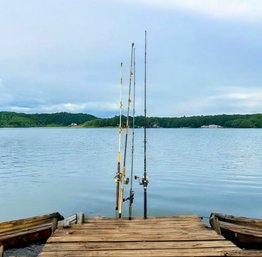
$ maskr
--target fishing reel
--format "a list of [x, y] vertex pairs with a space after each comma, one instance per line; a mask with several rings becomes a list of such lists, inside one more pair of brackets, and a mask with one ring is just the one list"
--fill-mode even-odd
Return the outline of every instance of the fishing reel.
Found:
[[143, 175], [143, 178], [137, 177], [139, 176], [134, 176], [135, 180], [138, 180], [139, 184], [139, 185], [143, 185], [144, 187], [145, 188], [146, 188], [149, 182], [149, 180], [148, 176], [144, 177]]
[[117, 174], [114, 178], [115, 183], [119, 183], [121, 179], [121, 175], [119, 174]]
[[131, 191], [130, 194], [130, 196], [126, 198], [123, 199], [123, 202], [128, 201], [130, 201], [131, 204], [133, 204], [134, 198], [134, 191]]
[[129, 182], [129, 178], [124, 178], [123, 182], [122, 180], [122, 174], [117, 174], [114, 178], [115, 183], [121, 183], [122, 181], [126, 186]]
[[129, 182], [129, 178], [124, 178], [123, 183], [124, 181], [124, 183], [126, 186]]

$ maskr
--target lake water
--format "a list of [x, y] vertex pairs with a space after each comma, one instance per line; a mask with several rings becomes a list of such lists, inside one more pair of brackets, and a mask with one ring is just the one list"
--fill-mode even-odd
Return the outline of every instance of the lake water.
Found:
[[[113, 178], [116, 174], [118, 142], [118, 129], [35, 128], [25, 129], [0, 129], [0, 221], [10, 220], [44, 214], [57, 211], [66, 217], [82, 210], [87, 216], [114, 216], [115, 198], [115, 184]], [[214, 211], [230, 214], [262, 218], [262, 146], [261, 142], [262, 130], [258, 129], [148, 129], [148, 154], [147, 159], [149, 179], [148, 194], [148, 216], [192, 214], [207, 217]], [[137, 129], [135, 136], [135, 175], [142, 176], [143, 172], [143, 129]], [[133, 208], [135, 216], [143, 216], [143, 188], [134, 180], [135, 198]], [[130, 173], [130, 149], [128, 152], [127, 173]], [[126, 215], [128, 205], [124, 205]], [[128, 147], [131, 148], [131, 136]], [[127, 185], [126, 193], [130, 190]]]

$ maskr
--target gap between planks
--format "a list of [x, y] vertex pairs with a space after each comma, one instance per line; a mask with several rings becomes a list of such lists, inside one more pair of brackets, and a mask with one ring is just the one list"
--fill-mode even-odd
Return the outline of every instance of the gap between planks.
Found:
[[[177, 217], [170, 217], [150, 218], [146, 220], [142, 218], [136, 218], [131, 220], [125, 219], [103, 218], [98, 218], [86, 219], [86, 223], [79, 225], [73, 225], [68, 229], [58, 229], [53, 236], [49, 238], [39, 257], [50, 257], [48, 256], [59, 257], [63, 256], [72, 257], [104, 256], [127, 257], [135, 256], [142, 257], [157, 257], [161, 256], [165, 257], [178, 256], [227, 256], [238, 256], [237, 253], [241, 253], [242, 256], [252, 256], [250, 255], [242, 255], [244, 253], [232, 243], [226, 240], [214, 231], [209, 229], [197, 216], [179, 216]], [[256, 252], [256, 256], [262, 256], [262, 252]]]

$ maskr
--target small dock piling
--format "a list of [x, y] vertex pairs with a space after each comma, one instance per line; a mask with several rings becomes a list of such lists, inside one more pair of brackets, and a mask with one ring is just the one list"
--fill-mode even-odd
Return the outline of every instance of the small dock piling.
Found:
[[231, 242], [207, 227], [197, 216], [178, 216], [176, 217], [165, 217], [149, 218], [145, 220], [141, 218], [135, 218], [131, 220], [125, 219], [103, 218], [91, 218], [85, 219], [85, 224], [74, 224], [67, 228], [59, 228], [48, 240], [39, 257], [82, 256], [95, 256], [134, 257], [185, 256], [262, 256], [262, 252], [257, 251], [253, 252], [246, 251], [242, 251]]

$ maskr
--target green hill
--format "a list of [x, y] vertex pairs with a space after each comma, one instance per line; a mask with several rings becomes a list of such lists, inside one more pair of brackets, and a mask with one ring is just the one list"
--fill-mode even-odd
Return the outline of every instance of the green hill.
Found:
[[[119, 124], [119, 115], [111, 118], [98, 118], [92, 115], [80, 113], [76, 114], [68, 113], [65, 112], [49, 114], [29, 114], [10, 112], [0, 112], [0, 127], [40, 127], [69, 126], [72, 124], [76, 124], [82, 127], [90, 128], [91, 127], [117, 127]], [[224, 115], [193, 116], [189, 117], [147, 117], [147, 124], [149, 128], [156, 128], [160, 127], [165, 128], [200, 128], [201, 126], [218, 125], [225, 128], [262, 128], [262, 114], [238, 115], [240, 114], [232, 115]], [[144, 116], [137, 116], [135, 119], [136, 127], [144, 127]], [[122, 115], [123, 127], [126, 121], [126, 117]], [[129, 124], [132, 124], [132, 119], [130, 116], [129, 120]]]
[[59, 126], [69, 126], [73, 123], [78, 124], [82, 124], [88, 121], [95, 119], [97, 119], [98, 118], [92, 115], [80, 113], [76, 114], [68, 113], [64, 112], [51, 114], [29, 114], [10, 112], [0, 112], [0, 127], [36, 127]]
[[[242, 115], [227, 115], [223, 114], [223, 115], [194, 116], [188, 117], [181, 117], [177, 118], [171, 117], [147, 117], [147, 126], [150, 128], [155, 128], [159, 127], [166, 128], [184, 128], [182, 127], [191, 128], [199, 128], [202, 126], [206, 126], [215, 124], [226, 128], [262, 128], [262, 114]], [[112, 118], [100, 119], [95, 119], [87, 122], [83, 124], [83, 127], [117, 127], [119, 123], [119, 116], [116, 116]], [[136, 116], [135, 121], [136, 127], [143, 127], [144, 123], [144, 116]], [[123, 115], [123, 127], [127, 118]], [[132, 118], [129, 118], [129, 124], [133, 123], [132, 122]]]

